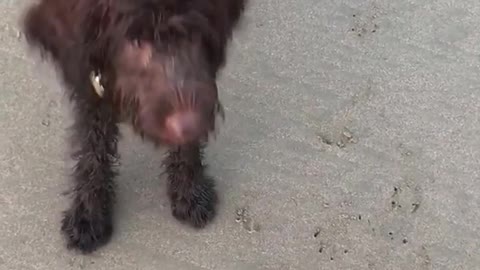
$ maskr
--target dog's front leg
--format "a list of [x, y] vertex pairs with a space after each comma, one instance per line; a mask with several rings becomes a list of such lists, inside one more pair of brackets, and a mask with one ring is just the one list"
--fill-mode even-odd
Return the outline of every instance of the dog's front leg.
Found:
[[203, 155], [202, 154], [203, 147], [196, 143], [194, 144], [180, 146], [170, 150], [167, 158], [165, 162], [168, 176], [168, 193], [171, 203], [172, 213], [174, 217], [183, 222], [187, 222], [194, 227], [201, 228], [214, 218], [215, 214], [215, 208], [217, 201], [217, 195], [214, 186], [214, 180], [205, 174], [205, 166], [202, 162]]
[[[73, 99], [75, 107], [72, 145], [73, 149], [73, 156], [76, 161], [72, 177], [74, 183], [73, 202], [69, 209], [65, 211], [61, 229], [66, 237], [70, 248], [74, 248], [86, 253], [94, 251], [98, 247], [108, 242], [112, 234], [112, 212], [114, 196], [114, 178], [116, 174], [113, 168], [117, 158], [117, 145], [118, 129], [114, 114], [109, 106], [101, 98], [80, 94], [85, 92], [79, 92]], [[93, 89], [88, 93], [94, 95]]]

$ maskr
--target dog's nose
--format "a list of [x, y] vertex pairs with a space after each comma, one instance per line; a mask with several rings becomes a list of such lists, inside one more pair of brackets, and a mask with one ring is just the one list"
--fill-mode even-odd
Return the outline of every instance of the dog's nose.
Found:
[[200, 134], [200, 119], [198, 115], [193, 112], [177, 112], [169, 116], [166, 120], [166, 125], [167, 133], [170, 134], [171, 140], [176, 143], [186, 143], [196, 139]]

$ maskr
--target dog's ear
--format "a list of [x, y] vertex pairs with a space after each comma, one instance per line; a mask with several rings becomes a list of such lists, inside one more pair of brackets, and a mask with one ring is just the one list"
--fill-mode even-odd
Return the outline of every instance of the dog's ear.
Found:
[[66, 9], [62, 13], [62, 7], [66, 6], [58, 1], [53, 1], [45, 0], [28, 8], [22, 19], [22, 26], [27, 42], [33, 47], [40, 49], [43, 53], [47, 53], [57, 59], [61, 49], [71, 41], [71, 35], [68, 31], [66, 16], [68, 16]]
[[40, 0], [40, 2], [32, 5], [27, 9], [22, 18], [21, 25], [27, 41], [31, 46], [41, 50], [43, 53], [47, 53], [58, 60], [63, 50], [70, 48], [77, 43], [77, 45], [82, 43], [95, 42], [95, 39], [104, 32], [110, 24], [111, 26], [109, 14], [112, 0], [81, 1], [58, 0]]

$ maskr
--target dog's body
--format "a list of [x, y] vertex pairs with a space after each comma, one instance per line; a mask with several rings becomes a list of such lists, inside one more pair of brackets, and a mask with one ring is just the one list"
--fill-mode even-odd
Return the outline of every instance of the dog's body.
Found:
[[[24, 19], [24, 30], [28, 43], [34, 48], [40, 49], [58, 68], [74, 105], [75, 119], [72, 145], [73, 155], [77, 162], [72, 177], [75, 185], [73, 203], [64, 214], [62, 228], [69, 246], [89, 253], [109, 240], [113, 230], [112, 221], [114, 194], [115, 165], [118, 158], [117, 147], [119, 132], [117, 125], [120, 121], [129, 121], [136, 133], [157, 145], [165, 145], [171, 148], [165, 161], [169, 181], [168, 192], [172, 206], [172, 214], [178, 219], [199, 228], [203, 227], [214, 217], [217, 198], [213, 180], [205, 172], [205, 166], [202, 161], [202, 150], [208, 139], [209, 133], [215, 131], [215, 118], [221, 111], [216, 84], [217, 73], [224, 65], [229, 40], [244, 10], [246, 0], [42, 0], [28, 10]], [[92, 73], [100, 76], [99, 86], [92, 82]], [[100, 85], [104, 88], [103, 94], [95, 92]]]

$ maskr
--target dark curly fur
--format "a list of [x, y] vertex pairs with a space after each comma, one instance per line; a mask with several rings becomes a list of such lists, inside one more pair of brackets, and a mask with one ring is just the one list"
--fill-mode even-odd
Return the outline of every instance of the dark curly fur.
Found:
[[[129, 122], [137, 134], [155, 144], [171, 147], [165, 162], [168, 178], [168, 194], [171, 201], [172, 213], [176, 218], [197, 228], [201, 228], [214, 218], [217, 198], [213, 179], [206, 174], [201, 152], [208, 141], [209, 134], [215, 130], [215, 118], [222, 112], [217, 91], [216, 80], [218, 71], [224, 66], [228, 42], [244, 11], [246, 0], [41, 0], [28, 9], [23, 20], [23, 27], [29, 45], [38, 50], [58, 68], [74, 107], [74, 121], [72, 143], [73, 157], [76, 161], [72, 177], [75, 185], [72, 205], [64, 214], [61, 228], [68, 241], [68, 246], [86, 252], [91, 252], [109, 241], [113, 231], [114, 178], [117, 174], [115, 168], [118, 159], [117, 146], [119, 131], [117, 124], [123, 121]], [[102, 97], [96, 93], [90, 79], [92, 72], [100, 75], [105, 91]]]

